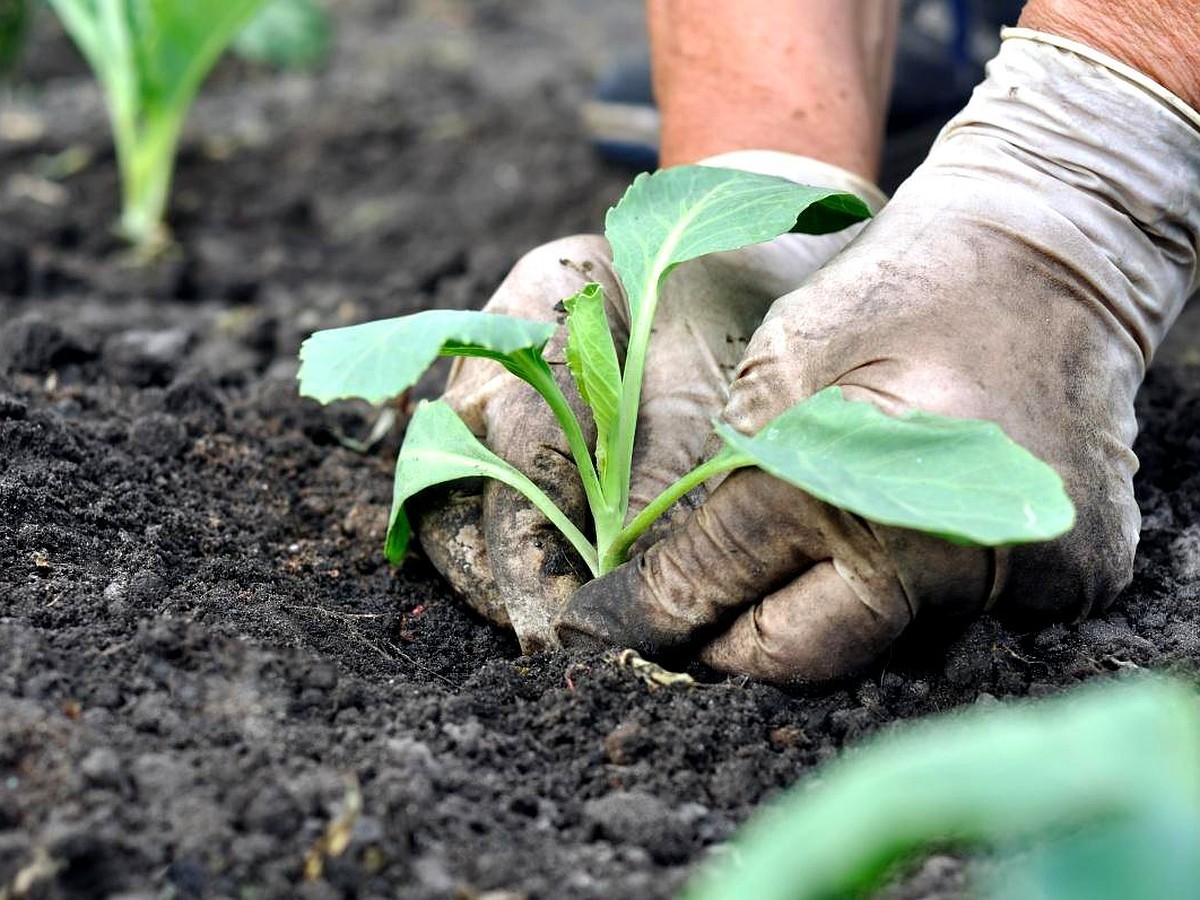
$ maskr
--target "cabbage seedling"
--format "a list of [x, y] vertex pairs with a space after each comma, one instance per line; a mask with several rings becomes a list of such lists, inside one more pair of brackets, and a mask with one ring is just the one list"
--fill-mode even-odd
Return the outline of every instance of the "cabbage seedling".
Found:
[[163, 221], [182, 126], [201, 83], [236, 34], [265, 0], [49, 0], [63, 25], [94, 72], [105, 94], [121, 177], [122, 207], [120, 230], [127, 239], [144, 249], [165, 241]]
[[481, 476], [496, 478], [526, 495], [566, 536], [595, 576], [623, 563], [634, 540], [678, 499], [711, 476], [755, 465], [821, 499], [875, 521], [934, 533], [958, 542], [991, 545], [1051, 539], [1071, 528], [1075, 513], [1056, 472], [1009, 439], [994, 423], [915, 413], [892, 418], [868, 403], [848, 401], [834, 386], [792, 407], [752, 437], [717, 423], [725, 449], [683, 477], [630, 519], [629, 487], [644, 368], [660, 287], [676, 265], [707, 254], [732, 250], [794, 232], [818, 234], [840, 230], [870, 215], [864, 203], [851, 195], [792, 183], [783, 179], [709, 167], [680, 167], [638, 177], [606, 218], [606, 234], [630, 310], [630, 334], [622, 367], [606, 318], [602, 287], [592, 282], [566, 301], [567, 361], [580, 394], [592, 411], [597, 433], [594, 455], [542, 352], [557, 325], [484, 312], [440, 310], [314, 333], [301, 347], [300, 391], [322, 402], [354, 397], [380, 404], [409, 388], [438, 355], [486, 357], [538, 389], [562, 426], [580, 475], [592, 516], [594, 541], [577, 528], [528, 477], [484, 446], [444, 401], [421, 403], [411, 420], [397, 463], [386, 553], [393, 563], [402, 560], [411, 533], [404, 505], [417, 492], [449, 480]]

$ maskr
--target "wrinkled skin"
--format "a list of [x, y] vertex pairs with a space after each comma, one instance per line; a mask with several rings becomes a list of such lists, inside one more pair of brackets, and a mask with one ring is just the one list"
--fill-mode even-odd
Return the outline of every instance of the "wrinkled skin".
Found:
[[752, 469], [733, 473], [671, 537], [575, 594], [556, 622], [566, 645], [616, 644], [654, 655], [669, 650], [692, 652], [717, 669], [781, 682], [838, 678], [875, 660], [918, 617], [946, 621], [975, 615], [991, 605], [1037, 618], [1076, 619], [1112, 599], [1130, 580], [1140, 518], [1133, 494], [1134, 397], [1150, 354], [1196, 284], [1200, 151], [1197, 133], [1153, 96], [1072, 53], [1025, 40], [1009, 40], [967, 109], [949, 125], [927, 160], [855, 242], [800, 289], [779, 299], [752, 340], [732, 386], [724, 419], [750, 434], [788, 407], [831, 384], [894, 413], [915, 407], [947, 415], [988, 418], [1058, 470], [1077, 509], [1076, 529], [1051, 543], [999, 550], [960, 547], [914, 532], [876, 525], [829, 506]]
[[[787, 235], [771, 243], [695, 260], [676, 269], [662, 290], [646, 368], [630, 491], [631, 516], [704, 457], [713, 419], [728, 401], [728, 385], [750, 338], [772, 301], [801, 282], [850, 240], [856, 227], [838, 234], [818, 237]], [[416, 533], [427, 556], [471, 607], [494, 623], [513, 627], [526, 653], [558, 645], [551, 620], [588, 576], [586, 567], [554, 527], [517, 491], [495, 482], [460, 483], [423, 495], [418, 505]], [[579, 527], [586, 529], [586, 498], [562, 431], [540, 395], [490, 360], [456, 359], [444, 397], [477, 436], [543, 488]], [[560, 302], [592, 280], [603, 286], [619, 355], [623, 358], [629, 326], [625, 298], [612, 271], [609, 244], [599, 236], [573, 236], [543, 246], [522, 258], [486, 305], [488, 311], [560, 323], [566, 318]], [[574, 407], [590, 442], [595, 428], [573, 385], [564, 359], [565, 328], [560, 328], [543, 353]], [[860, 180], [825, 165], [792, 157], [790, 169], [832, 187], [854, 190]]]

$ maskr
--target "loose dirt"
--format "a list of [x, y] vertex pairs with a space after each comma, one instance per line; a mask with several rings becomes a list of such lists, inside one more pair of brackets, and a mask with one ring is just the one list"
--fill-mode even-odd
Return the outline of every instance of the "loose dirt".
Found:
[[[279, 76], [232, 62], [221, 67], [197, 108], [180, 161], [172, 222], [181, 247], [152, 267], [131, 267], [106, 227], [115, 217], [116, 180], [99, 98], [64, 38], [43, 21], [17, 87], [0, 109], [0, 895], [20, 884], [43, 897], [667, 897], [761, 802], [861, 736], [913, 716], [1015, 696], [1036, 696], [1129, 669], [1194, 668], [1200, 652], [1200, 372], [1183, 342], [1152, 372], [1139, 404], [1143, 535], [1134, 584], [1108, 613], [1079, 624], [1020, 634], [987, 617], [941, 646], [905, 647], [859, 680], [793, 693], [735, 679], [655, 691], [598, 655], [519, 657], [514, 641], [467, 614], [420, 559], [393, 572], [380, 555], [398, 427], [365, 455], [343, 445], [369, 435], [379, 413], [350, 404], [326, 411], [295, 396], [295, 349], [311, 329], [432, 307], [478, 307], [522, 251], [559, 234], [594, 229], [629, 177], [595, 160], [574, 115], [598, 64], [636, 34], [637, 4], [597, 14], [586, 3], [362, 2], [339, 4], [337, 53], [319, 74]], [[958, 861], [939, 855], [913, 870], [895, 896], [955, 896], [967, 877]]]

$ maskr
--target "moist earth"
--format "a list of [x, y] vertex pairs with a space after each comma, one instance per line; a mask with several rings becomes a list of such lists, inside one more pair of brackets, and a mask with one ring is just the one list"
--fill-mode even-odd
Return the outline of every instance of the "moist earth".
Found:
[[[1191, 672], [1200, 658], [1200, 369], [1184, 335], [1151, 372], [1138, 404], [1142, 539], [1134, 582], [1110, 610], [1079, 624], [1018, 632], [989, 617], [938, 643], [904, 646], [860, 679], [795, 691], [702, 674], [698, 686], [654, 689], [601, 655], [520, 656], [514, 640], [470, 615], [419, 557], [395, 571], [381, 557], [393, 459], [407, 408], [319, 407], [295, 396], [296, 347], [312, 329], [423, 309], [479, 307], [520, 253], [553, 236], [596, 229], [629, 176], [597, 162], [579, 128], [577, 111], [602, 61], [637, 49], [638, 4], [363, 1], [337, 4], [337, 49], [320, 72], [281, 75], [229, 61], [218, 69], [197, 106], [181, 154], [171, 223], [179, 246], [150, 264], [133, 261], [111, 233], [118, 188], [99, 95], [54, 23], [40, 20], [15, 87], [0, 88], [0, 796], [0, 896], [541, 898], [670, 897], [762, 802], [862, 736], [932, 712], [1055, 691], [1140, 668]], [[947, 898], [964, 892], [970, 866], [936, 854], [897, 879], [890, 896]]]

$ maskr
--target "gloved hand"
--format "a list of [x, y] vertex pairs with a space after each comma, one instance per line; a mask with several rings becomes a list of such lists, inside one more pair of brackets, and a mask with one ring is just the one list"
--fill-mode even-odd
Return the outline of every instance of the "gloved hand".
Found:
[[933, 537], [863, 521], [751, 468], [731, 474], [671, 537], [575, 594], [556, 623], [563, 644], [609, 643], [651, 654], [670, 649], [693, 652], [712, 667], [780, 682], [836, 678], [872, 662], [913, 620], [971, 616], [994, 604], [1036, 617], [1077, 618], [1114, 597], [1129, 581], [1140, 521], [1131, 481], [1138, 462], [1130, 449], [1136, 430], [1133, 400], [1151, 354], [1197, 283], [1200, 201], [1200, 117], [1152, 82], [1137, 83], [1115, 70], [1121, 65], [1086, 48], [1026, 30], [1013, 30], [966, 109], [946, 126], [927, 159], [859, 238], [801, 288], [778, 300], [751, 341], [723, 415], [736, 429], [752, 434], [789, 406], [832, 384], [893, 414], [910, 408], [997, 421], [1010, 436], [1058, 469], [1078, 510], [1075, 530], [1051, 543], [995, 550], [955, 546]]
[[[854, 228], [827, 236], [787, 235], [769, 243], [682, 264], [665, 282], [648, 355], [630, 491], [631, 518], [668, 485], [702, 460], [713, 417], [724, 407], [733, 370], [771, 302], [800, 283], [839, 250], [857, 232]], [[496, 482], [458, 483], [424, 497], [418, 505], [416, 533], [428, 558], [472, 608], [498, 625], [512, 625], [526, 653], [557, 645], [550, 620], [589, 575], [564, 538], [520, 493]], [[456, 359], [444, 397], [477, 436], [546, 491], [575, 523], [583, 528], [587, 513], [583, 488], [560, 427], [539, 394], [490, 360]], [[609, 244], [599, 236], [574, 236], [545, 245], [522, 257], [484, 309], [525, 318], [562, 322], [562, 302], [591, 280], [603, 285], [619, 356], [623, 353], [629, 325], [625, 300], [612, 271]], [[708, 164], [759, 172], [857, 193], [877, 210], [884, 201], [878, 189], [854, 175], [817, 161], [780, 153], [752, 152], [728, 154], [706, 160]], [[565, 328], [559, 329], [544, 353], [592, 441], [595, 429], [572, 384], [564, 358]]]

